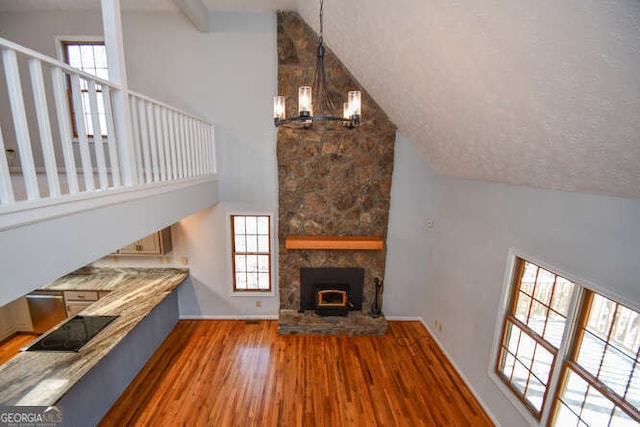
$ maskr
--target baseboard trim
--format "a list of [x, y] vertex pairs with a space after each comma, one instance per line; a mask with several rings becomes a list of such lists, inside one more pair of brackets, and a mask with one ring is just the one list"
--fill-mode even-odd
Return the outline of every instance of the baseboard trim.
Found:
[[417, 316], [386, 316], [385, 314], [385, 318], [390, 321], [419, 321], [423, 324], [423, 321], [421, 317]]
[[496, 427], [500, 427], [499, 423], [493, 414], [490, 410], [488, 406], [475, 390], [472, 386], [470, 382], [463, 372], [448, 353], [434, 332], [430, 328], [425, 320], [422, 317], [416, 318], [421, 322], [423, 326], [431, 336], [434, 340], [447, 359], [451, 364], [465, 384], [477, 400], [492, 421]]
[[180, 315], [179, 318], [181, 320], [277, 320], [279, 315]]

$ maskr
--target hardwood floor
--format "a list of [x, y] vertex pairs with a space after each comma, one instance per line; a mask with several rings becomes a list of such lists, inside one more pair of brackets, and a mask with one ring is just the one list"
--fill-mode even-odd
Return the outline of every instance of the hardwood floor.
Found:
[[28, 344], [32, 341], [37, 338], [37, 335], [25, 334], [18, 334], [5, 341], [0, 344], [0, 365], [4, 363], [18, 354], [21, 348]]
[[420, 322], [390, 322], [389, 335], [380, 337], [279, 336], [276, 332], [277, 321], [261, 321], [257, 324], [248, 324], [243, 321], [228, 321], [182, 320], [101, 422], [101, 426], [145, 425], [164, 426], [482, 426], [493, 425], [478, 403]]

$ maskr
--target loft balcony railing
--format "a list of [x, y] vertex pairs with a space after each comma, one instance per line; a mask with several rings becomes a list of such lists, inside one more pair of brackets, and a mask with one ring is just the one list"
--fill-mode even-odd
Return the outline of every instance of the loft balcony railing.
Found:
[[[20, 212], [161, 186], [215, 178], [217, 174], [213, 125], [201, 118], [129, 90], [124, 90], [118, 85], [71, 67], [66, 64], [4, 39], [0, 38], [2, 69], [6, 86], [0, 80], [0, 230], [21, 224]], [[115, 97], [124, 97], [128, 102], [114, 102]], [[33, 212], [29, 216], [33, 222]]]

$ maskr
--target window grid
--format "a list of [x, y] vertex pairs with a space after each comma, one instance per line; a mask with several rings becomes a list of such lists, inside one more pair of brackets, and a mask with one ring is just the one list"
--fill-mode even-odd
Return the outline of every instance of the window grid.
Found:
[[[548, 384], [554, 365], [567, 318], [568, 304], [573, 287], [573, 283], [535, 265], [518, 258], [516, 274], [509, 311], [505, 316], [502, 341], [496, 369], [497, 374], [535, 417], [540, 420], [547, 396]], [[514, 354], [511, 341], [514, 333], [518, 335]], [[563, 285], [569, 285], [569, 289], [563, 286], [563, 292], [559, 292], [559, 279], [563, 280]], [[515, 376], [517, 366], [521, 371]], [[523, 335], [527, 338], [523, 347]]]
[[[71, 66], [103, 79], [108, 79], [108, 68], [106, 60], [106, 50], [103, 42], [93, 41], [89, 42], [69, 41], [62, 42], [64, 54], [64, 61]], [[86, 132], [89, 137], [93, 136], [93, 125], [88, 88], [88, 82], [81, 77], [80, 82], [81, 97], [84, 115], [84, 123]], [[102, 86], [96, 83], [96, 97], [98, 108], [98, 117], [100, 125], [100, 131], [102, 136], [107, 136], [106, 115], [104, 109], [104, 100], [102, 94]], [[77, 132], [76, 117], [73, 107], [70, 77], [68, 76], [68, 91], [69, 103], [72, 127], [74, 137], [78, 136]]]
[[[570, 354], [563, 367], [562, 381], [555, 402], [553, 425], [592, 425], [595, 421], [598, 425], [617, 426], [636, 426], [640, 420], [640, 381], [632, 388], [632, 382], [640, 376], [640, 335], [638, 331], [640, 319], [640, 314], [617, 303], [587, 290], [581, 309], [577, 336]], [[611, 343], [615, 327], [621, 317], [621, 310], [626, 310], [635, 316], [635, 322], [626, 320], [625, 332], [629, 331], [629, 324], [635, 324], [636, 335], [632, 336], [633, 341], [628, 348], [632, 354]], [[606, 334], [603, 329], [593, 330], [590, 320], [598, 302], [608, 302], [614, 307], [606, 316]], [[624, 391], [620, 394], [620, 374], [624, 374], [624, 362], [619, 357], [612, 369], [605, 369], [605, 359], [608, 354], [615, 354], [615, 351], [632, 360], [623, 386]], [[594, 346], [589, 345], [587, 338], [602, 345], [602, 351], [594, 350]], [[582, 400], [580, 406], [572, 405], [578, 399]], [[599, 331], [604, 337], [598, 336]]]
[[232, 262], [233, 270], [234, 292], [271, 292], [271, 275], [270, 271], [271, 259], [270, 217], [266, 215], [231, 215]]

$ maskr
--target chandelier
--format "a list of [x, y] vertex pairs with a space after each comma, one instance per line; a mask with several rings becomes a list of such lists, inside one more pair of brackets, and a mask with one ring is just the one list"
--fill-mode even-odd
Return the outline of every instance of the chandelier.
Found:
[[[319, 18], [320, 26], [316, 67], [312, 86], [300, 86], [298, 90], [298, 117], [285, 118], [285, 96], [274, 96], [274, 122], [276, 127], [285, 125], [296, 128], [312, 128], [314, 122], [323, 122], [325, 127], [337, 124], [350, 128], [360, 125], [361, 115], [361, 91], [348, 91], [347, 102], [343, 102], [343, 114], [340, 118], [336, 113], [336, 109], [328, 93], [325, 74], [324, 59], [325, 48], [323, 42], [323, 0], [320, 0], [320, 7]], [[312, 92], [315, 96], [318, 115], [314, 115], [314, 106], [312, 102]]]

